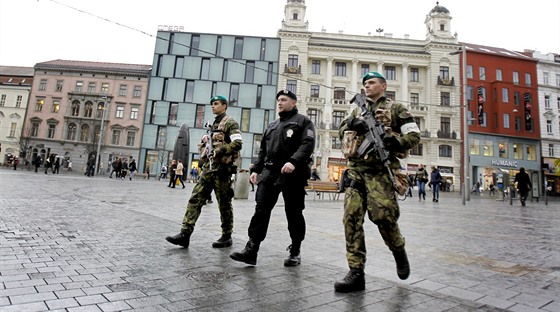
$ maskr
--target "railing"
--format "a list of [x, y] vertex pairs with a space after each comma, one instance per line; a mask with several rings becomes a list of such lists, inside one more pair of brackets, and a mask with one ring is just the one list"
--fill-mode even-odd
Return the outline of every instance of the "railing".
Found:
[[284, 73], [295, 74], [301, 74], [301, 65], [297, 66], [289, 66], [286, 64], [285, 63]]
[[437, 137], [439, 138], [456, 139], [457, 139], [457, 133], [454, 131], [450, 133], [448, 132], [443, 132], [440, 130], [438, 130], [437, 133]]
[[425, 131], [421, 131], [420, 134], [421, 137], [427, 137], [427, 138], [431, 137], [431, 133], [427, 130], [423, 130]]
[[348, 105], [349, 103], [349, 101], [344, 99], [332, 99], [331, 103], [335, 105]]
[[454, 86], [454, 77], [453, 77], [450, 79], [442, 79], [441, 76], [438, 76], [438, 80], [437, 84], [439, 85], [448, 86]]
[[319, 104], [323, 105], [325, 103], [325, 99], [324, 98], [316, 97], [307, 97], [306, 100], [308, 104]]
[[411, 104], [409, 108], [410, 108], [411, 111], [428, 111], [428, 106], [426, 105], [415, 104]]

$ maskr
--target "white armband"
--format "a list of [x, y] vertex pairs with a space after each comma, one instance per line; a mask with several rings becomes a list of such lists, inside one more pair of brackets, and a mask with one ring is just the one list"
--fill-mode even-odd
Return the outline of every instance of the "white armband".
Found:
[[230, 135], [230, 139], [233, 143], [233, 141], [238, 141], [236, 140], [242, 141], [242, 137], [241, 133], [237, 133]]
[[412, 123], [407, 123], [401, 126], [401, 133], [404, 135], [408, 133], [413, 132], [420, 133], [420, 131], [417, 124], [414, 122], [410, 122]]

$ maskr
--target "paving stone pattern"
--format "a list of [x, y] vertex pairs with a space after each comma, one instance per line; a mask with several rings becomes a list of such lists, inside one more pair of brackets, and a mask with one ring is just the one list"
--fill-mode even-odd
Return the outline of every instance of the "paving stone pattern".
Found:
[[290, 242], [281, 199], [273, 212], [267, 238], [261, 245], [257, 266], [247, 266], [229, 259], [229, 253], [243, 249], [247, 239], [247, 228], [254, 209], [254, 192], [246, 199], [235, 199], [234, 246], [215, 250], [210, 244], [220, 236], [219, 215], [216, 202], [205, 206], [192, 236], [189, 249], [179, 248], [164, 241], [165, 235], [177, 234], [193, 185], [188, 183], [186, 189], [166, 187], [167, 182], [155, 179], [117, 180], [103, 176], [89, 177], [64, 172], [58, 175], [0, 169], [0, 311], [322, 311], [524, 311], [560, 311], [560, 205], [558, 199], [551, 198], [546, 206], [543, 200], [530, 202], [524, 208], [516, 201], [512, 206], [487, 195], [475, 196], [464, 207], [457, 193], [442, 193], [439, 203], [412, 198], [401, 202], [401, 230], [406, 239], [412, 271], [410, 278], [404, 282], [398, 279], [391, 253], [381, 239], [376, 227], [367, 219], [365, 227], [368, 253], [365, 291], [347, 294], [334, 293], [333, 283], [347, 274], [342, 221], [342, 200], [316, 199], [310, 194], [306, 202], [307, 235], [302, 247], [302, 266], [287, 268], [282, 265]]

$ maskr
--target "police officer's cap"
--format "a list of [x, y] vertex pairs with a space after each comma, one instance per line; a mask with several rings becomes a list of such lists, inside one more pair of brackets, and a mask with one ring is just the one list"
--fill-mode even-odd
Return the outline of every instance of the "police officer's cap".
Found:
[[375, 78], [379, 78], [385, 80], [386, 80], [384, 76], [378, 72], [373, 71], [365, 74], [362, 79], [362, 84], [365, 85], [365, 82], [370, 79]]
[[228, 101], [227, 97], [220, 95], [215, 95], [217, 96], [213, 96], [210, 100], [210, 104], [211, 104], [216, 101], [220, 101], [224, 104], [227, 104], [228, 102]]
[[296, 94], [295, 94], [289, 90], [285, 89], [287, 90], [282, 90], [277, 93], [276, 98], [277, 99], [282, 95], [284, 95], [291, 98], [292, 99], [297, 101], [297, 97]]

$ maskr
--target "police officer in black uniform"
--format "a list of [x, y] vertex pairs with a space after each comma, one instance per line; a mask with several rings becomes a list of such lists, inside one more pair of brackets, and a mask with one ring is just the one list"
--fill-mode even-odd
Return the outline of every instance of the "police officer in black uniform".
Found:
[[288, 90], [282, 90], [276, 95], [279, 118], [270, 124], [264, 134], [257, 160], [252, 167], [250, 179], [252, 183], [257, 183], [257, 178], [260, 174], [260, 178], [255, 197], [256, 203], [255, 212], [251, 220], [248, 230], [249, 239], [244, 250], [240, 252], [234, 252], [229, 256], [234, 260], [256, 266], [257, 254], [261, 242], [265, 239], [272, 211], [281, 192], [285, 203], [285, 211], [292, 244], [287, 249], [290, 253], [288, 258], [284, 262], [284, 266], [298, 266], [301, 262], [300, 251], [301, 243], [304, 239], [306, 226], [303, 211], [305, 207], [305, 186], [310, 175], [309, 164], [315, 145], [315, 131], [314, 126], [310, 119], [303, 115], [299, 114], [296, 106], [297, 98], [295, 94]]

